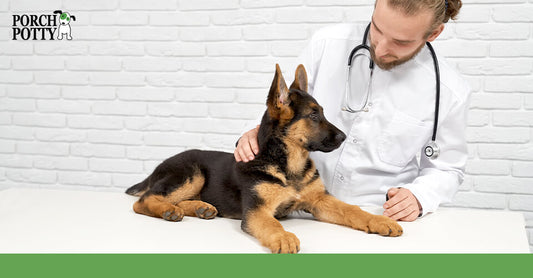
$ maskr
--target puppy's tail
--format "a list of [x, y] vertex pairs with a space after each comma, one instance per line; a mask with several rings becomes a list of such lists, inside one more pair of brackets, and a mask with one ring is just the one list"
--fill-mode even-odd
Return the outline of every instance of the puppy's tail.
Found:
[[144, 181], [134, 185], [127, 189], [125, 193], [134, 196], [140, 196], [144, 194], [149, 188], [148, 183], [148, 179], [144, 180]]

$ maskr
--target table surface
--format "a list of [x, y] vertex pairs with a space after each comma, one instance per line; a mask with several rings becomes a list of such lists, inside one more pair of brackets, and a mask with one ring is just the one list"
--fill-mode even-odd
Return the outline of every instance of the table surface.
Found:
[[[137, 198], [122, 193], [106, 192], [11, 188], [0, 192], [0, 253], [268, 253], [269, 249], [262, 247], [254, 238], [240, 230], [240, 220], [220, 218], [205, 220], [193, 217], [186, 217], [180, 222], [170, 222], [133, 213], [132, 206]], [[401, 237], [391, 238], [361, 232], [337, 225], [320, 222], [306, 217], [285, 219], [281, 221], [285, 229], [296, 234], [301, 242], [301, 253], [530, 253], [526, 235], [523, 215], [517, 212], [447, 208], [440, 208], [436, 213], [430, 214], [414, 222], [401, 222], [405, 232]], [[364, 209], [373, 213], [382, 213], [382, 208], [373, 207]]]

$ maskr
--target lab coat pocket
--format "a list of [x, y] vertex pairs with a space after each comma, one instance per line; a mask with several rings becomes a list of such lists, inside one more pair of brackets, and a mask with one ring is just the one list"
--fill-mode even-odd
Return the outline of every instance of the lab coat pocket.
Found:
[[401, 112], [396, 111], [392, 119], [378, 138], [378, 153], [381, 161], [387, 164], [404, 168], [409, 162], [413, 160], [423, 147], [429, 140], [431, 135], [431, 123], [427, 123]]

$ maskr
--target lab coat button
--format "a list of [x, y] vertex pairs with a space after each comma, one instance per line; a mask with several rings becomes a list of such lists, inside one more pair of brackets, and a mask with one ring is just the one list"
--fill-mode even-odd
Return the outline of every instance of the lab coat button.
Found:
[[353, 139], [352, 141], [355, 145], [356, 143], [357, 145], [358, 141], [357, 139]]

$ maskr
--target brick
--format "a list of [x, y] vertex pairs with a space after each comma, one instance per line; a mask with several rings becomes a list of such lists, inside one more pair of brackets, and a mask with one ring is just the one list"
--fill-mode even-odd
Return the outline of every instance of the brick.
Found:
[[506, 93], [478, 93], [472, 94], [469, 109], [496, 109], [503, 110], [501, 109], [517, 110], [521, 108], [523, 101], [522, 96], [518, 94]]
[[507, 193], [518, 194], [533, 194], [533, 186], [530, 185], [533, 184], [533, 179], [531, 178], [502, 177], [490, 177], [480, 176], [474, 178], [474, 187], [476, 191], [481, 192]]
[[177, 41], [180, 31], [176, 28], [158, 27], [157, 28], [142, 26], [144, 27], [124, 27], [120, 29], [120, 39], [127, 41]]
[[67, 69], [75, 71], [121, 71], [121, 62], [119, 58], [113, 57], [72, 57], [66, 60], [66, 65]]
[[186, 149], [179, 146], [172, 145], [170, 146], [150, 146], [132, 147], [128, 147], [126, 151], [126, 157], [130, 159], [141, 160], [157, 160], [162, 161]]
[[234, 41], [241, 40], [242, 36], [242, 31], [241, 27], [225, 26], [221, 27], [217, 26], [217, 27], [202, 28], [192, 27], [186, 27], [180, 28], [180, 34], [179, 36], [182, 41], [189, 42], [199, 42], [222, 41]]
[[235, 144], [239, 138], [239, 136], [237, 135], [232, 135], [212, 134], [208, 134], [203, 136], [203, 141], [209, 149], [210, 148], [221, 151], [232, 152], [235, 148]]
[[[277, 57], [296, 57], [300, 54], [307, 44], [307, 41], [288, 41], [290, 42], [284, 41], [286, 42], [272, 42], [272, 54]], [[272, 63], [273, 66], [276, 63]]]
[[262, 9], [260, 10], [233, 11], [227, 12], [217, 12], [211, 14], [211, 22], [216, 25], [241, 25], [264, 24], [271, 24], [275, 23], [276, 18], [274, 12], [272, 11]]
[[177, 58], [167, 57], [163, 58], [155, 57], [140, 57], [138, 58], [127, 58], [123, 59], [123, 66], [126, 71], [151, 71], [149, 72], [158, 71], [166, 71], [173, 72], [178, 71], [181, 67], [181, 59]]
[[479, 158], [484, 159], [497, 159], [522, 160], [530, 160], [533, 156], [533, 148], [531, 144], [477, 144], [477, 151]]
[[173, 10], [177, 9], [178, 5], [177, 4], [177, 0], [160, 0], [156, 1], [150, 0], [138, 0], [134, 1], [126, 0], [120, 0], [120, 8], [123, 10], [165, 10]]
[[149, 132], [144, 135], [144, 141], [147, 146], [181, 146], [189, 148], [199, 147], [202, 146], [202, 136], [197, 134], [188, 133], [166, 132]]
[[242, 33], [245, 40], [255, 41], [284, 40], [306, 40], [309, 36], [307, 28], [305, 25], [287, 24], [282, 25], [260, 26], [247, 26], [243, 27]]
[[508, 6], [503, 6], [493, 10], [493, 14], [492, 18], [497, 22], [533, 22], [533, 7], [517, 6]]
[[12, 57], [11, 61], [13, 69], [18, 70], [60, 70], [64, 69], [64, 59], [60, 57], [40, 56], [34, 56], [29, 57], [25, 56], [20, 56]]
[[213, 43], [207, 44], [207, 56], [233, 56], [242, 57], [261, 56], [265, 56], [269, 55], [270, 51], [269, 45], [263, 42], [249, 42], [245, 43], [237, 42], [221, 42], [217, 43]]
[[262, 114], [265, 109], [264, 105], [245, 104], [210, 104], [209, 107], [209, 115], [212, 117], [219, 118], [242, 119], [255, 119]]
[[51, 158], [47, 156], [45, 157], [34, 157], [34, 167], [38, 169], [53, 170], [67, 170], [80, 171], [84, 171], [88, 170], [88, 163], [87, 159], [83, 158], [67, 157], [57, 157]]
[[34, 48], [35, 54], [42, 55], [87, 55], [89, 51], [87, 42], [82, 42], [70, 41], [64, 44], [63, 43], [57, 44], [59, 43], [41, 42], [34, 42]]
[[344, 16], [342, 8], [306, 8], [296, 7], [294, 8], [278, 9], [276, 12], [276, 22], [281, 23], [330, 23], [341, 22]]
[[21, 183], [26, 183], [49, 184], [55, 184], [57, 180], [57, 175], [55, 171], [40, 170], [34, 169], [28, 170], [30, 169], [6, 169], [6, 177], [11, 180]]
[[492, 17], [493, 13], [493, 8], [489, 5], [484, 6], [480, 5], [463, 5], [460, 11], [459, 17], [458, 21], [461, 23], [466, 22], [470, 22], [485, 23], [490, 21]]
[[491, 118], [491, 113], [488, 111], [473, 110], [469, 110], [468, 115], [468, 126], [480, 127], [489, 125]]
[[5, 55], [32, 55], [33, 53], [33, 46], [34, 45], [30, 44], [21, 43], [17, 41], [10, 41], [6, 42], [0, 42], [0, 54]]
[[89, 44], [88, 50], [91, 55], [120, 56], [144, 56], [144, 43], [122, 42], [119, 43], [115, 42], [97, 42]]
[[112, 174], [102, 173], [82, 172], [78, 172], [62, 171], [58, 173], [58, 182], [61, 184], [75, 185], [96, 186], [107, 186], [111, 184]]
[[53, 156], [64, 156], [68, 155], [69, 151], [69, 145], [66, 143], [50, 142], [44, 143], [46, 142], [17, 142], [17, 151], [22, 154], [35, 154]]
[[462, 24], [457, 24], [456, 29], [457, 38], [461, 39], [490, 40], [521, 39], [525, 39], [529, 38], [530, 32], [529, 28], [529, 24], [523, 23], [507, 23], [503, 24], [493, 23], [466, 23]]
[[1, 154], [0, 152], [0, 166], [7, 168], [32, 168], [33, 166], [33, 161], [32, 156], [28, 156], [21, 154]]
[[31, 99], [17, 99], [7, 98], [4, 98], [0, 99], [0, 111], [5, 111], [30, 112], [35, 111], [36, 107], [36, 103], [35, 100]]
[[86, 101], [62, 100], [37, 100], [37, 111], [45, 113], [51, 113], [74, 114], [86, 114], [90, 113], [91, 109], [91, 103]]
[[95, 102], [92, 107], [92, 113], [100, 115], [123, 115], [127, 116], [136, 115], [146, 115], [146, 104], [142, 103], [129, 103], [126, 105], [122, 104], [119, 102]]
[[25, 114], [17, 114], [13, 115], [13, 123], [17, 125], [26, 126], [54, 127], [66, 127], [66, 115], [34, 114], [29, 114], [23, 113]]
[[7, 84], [27, 84], [32, 82], [34, 77], [32, 72], [18, 71], [0, 71], [0, 83]]
[[439, 50], [439, 54], [448, 57], [470, 58], [475, 57], [481, 57], [485, 58], [489, 53], [489, 47], [493, 44], [486, 41], [474, 40], [463, 40], [454, 39], [450, 40], [442, 41], [437, 41], [433, 44], [435, 48]]
[[533, 57], [533, 42], [527, 41], [508, 41], [506, 42], [492, 42], [490, 45], [490, 49], [489, 54], [493, 57]]
[[127, 86], [140, 86], [145, 85], [145, 75], [136, 73], [112, 72], [92, 72], [89, 77], [89, 83], [92, 85], [104, 85]]
[[210, 22], [210, 18], [209, 14], [200, 12], [176, 12], [166, 13], [163, 12], [155, 14], [151, 14], [149, 18], [150, 25], [155, 26], [208, 26]]
[[113, 158], [124, 158], [126, 155], [126, 149], [124, 146], [103, 144], [78, 143], [71, 143], [70, 146], [70, 151], [71, 155], [85, 157]]
[[193, 1], [185, 0], [179, 0], [179, 9], [182, 10], [219, 10], [236, 9], [240, 8], [239, 4], [239, 0], [197, 0]]
[[15, 153], [16, 151], [16, 143], [13, 141], [4, 140], [0, 140], [0, 153]]
[[200, 119], [195, 119], [195, 121], [184, 121], [182, 124], [183, 128], [182, 132], [195, 132], [206, 133], [229, 134], [240, 134], [249, 123], [250, 121], [227, 119], [219, 120], [221, 119], [210, 119], [202, 118]]
[[530, 73], [533, 69], [533, 61], [529, 60], [521, 59], [488, 59], [463, 59], [458, 62], [457, 66], [461, 73], [465, 74], [486, 76], [487, 75], [526, 75]]
[[151, 42], [146, 44], [146, 53], [152, 56], [162, 56], [166, 57], [170, 56], [183, 57], [196, 57], [205, 56], [206, 52], [205, 48], [202, 43], [188, 42], [171, 43], [159, 42]]
[[102, 143], [106, 144], [127, 145], [143, 145], [143, 135], [141, 132], [125, 131], [106, 131], [96, 130], [94, 131], [88, 131], [88, 143]]
[[12, 123], [11, 116], [12, 113], [6, 112], [0, 112], [0, 125], [10, 125]]
[[524, 77], [514, 76], [512, 77], [493, 77], [485, 80], [485, 90], [489, 92], [533, 92], [533, 83], [531, 77]]
[[235, 94], [236, 89], [230, 88], [177, 88], [175, 97], [177, 101], [182, 102], [214, 102], [218, 103], [225, 102], [232, 102], [235, 98], [236, 92]]
[[207, 73], [206, 78], [205, 85], [209, 87], [216, 88], [267, 88], [271, 82], [272, 78], [272, 74], [250, 73], [236, 73], [232, 74], [220, 73]]
[[516, 162], [513, 162], [513, 167], [512, 172], [513, 176], [518, 177], [533, 177], [533, 162], [518, 161], [514, 161]]
[[117, 172], [122, 173], [138, 173], [143, 171], [143, 164], [141, 161], [137, 161], [120, 159], [113, 159], [93, 158], [89, 158], [89, 166], [90, 170], [97, 172], [108, 172], [113, 173]]
[[513, 195], [509, 197], [509, 208], [512, 210], [529, 211], [533, 211], [533, 196], [529, 195], [520, 196], [518, 195]]
[[450, 206], [459, 207], [477, 208], [488, 209], [504, 209], [507, 205], [507, 201], [505, 195], [501, 194], [484, 193], [464, 192], [458, 192]]
[[159, 117], [151, 116], [149, 117], [141, 117], [143, 118], [135, 117], [128, 117], [124, 119], [124, 123], [126, 128], [130, 130], [141, 131], [145, 132], [150, 131], [182, 131], [182, 125], [185, 120], [181, 118]]
[[115, 89], [114, 87], [110, 87], [100, 86], [96, 87], [80, 86], [61, 86], [62, 90], [62, 97], [66, 99], [72, 99], [77, 100], [81, 99], [98, 100], [111, 100], [116, 98]]
[[89, 75], [84, 72], [62, 72], [42, 71], [38, 71], [34, 73], [35, 77], [35, 82], [38, 84], [48, 84], [69, 85], [87, 85], [89, 82]]
[[[11, 98], [17, 98], [40, 99], [54, 99], [60, 97], [60, 86], [42, 86], [20, 85], [10, 85], [6, 87], [7, 95]], [[35, 107], [33, 104], [33, 110]]]
[[529, 112], [509, 112], [493, 112], [493, 124], [496, 126], [512, 126], [533, 127], [533, 111]]
[[8, 139], [27, 140], [33, 140], [34, 138], [33, 134], [33, 130], [30, 128], [14, 126], [0, 126], [0, 138]]
[[[109, 12], [99, 12], [91, 15], [90, 17], [90, 21], [92, 25], [101, 26], [112, 26], [116, 25], [120, 26], [139, 25], [147, 25], [149, 21], [149, 17], [146, 13], [140, 12], [129, 12], [125, 13]], [[128, 1], [134, 3], [136, 2]]]
[[5, 1], [10, 3], [10, 10], [14, 12], [42, 12], [51, 13], [50, 9], [57, 7], [59, 8], [63, 5], [61, 0], [44, 0], [39, 2], [39, 5], [35, 5], [35, 2], [30, 0], [21, 0], [19, 1]]
[[152, 116], [166, 116], [189, 117], [206, 117], [208, 114], [208, 108], [207, 104], [201, 103], [188, 103], [184, 104], [180, 103], [149, 103], [148, 106], [148, 114]]
[[242, 0], [241, 3], [241, 7], [244, 8], [266, 8], [279, 7], [296, 6], [300, 6], [303, 4], [303, 0]]
[[215, 58], [187, 58], [181, 59], [183, 63], [183, 70], [190, 72], [192, 71], [197, 72], [241, 72], [245, 71], [245, 59], [236, 57], [219, 57]]
[[470, 143], [524, 143], [530, 141], [530, 132], [528, 128], [501, 127], [496, 128], [486, 127], [469, 127], [467, 130], [467, 141]]
[[511, 172], [512, 163], [504, 160], [468, 160], [466, 167], [466, 173], [474, 175], [509, 175]]
[[80, 142], [85, 141], [86, 137], [85, 132], [81, 131], [76, 131], [68, 129], [58, 129], [40, 128], [35, 130], [35, 138], [40, 141], [49, 142]]
[[205, 85], [205, 74], [184, 72], [180, 71], [175, 73], [154, 73], [146, 74], [146, 81], [149, 85], [159, 87], [170, 87], [174, 86], [179, 87], [200, 87]]
[[130, 88], [126, 87], [122, 87], [117, 89], [117, 95], [120, 100], [131, 100], [151, 102], [154, 101], [170, 101], [174, 99], [175, 94], [173, 89], [138, 88], [134, 87]]
[[110, 10], [114, 10], [119, 7], [118, 6], [118, 0], [94, 0], [90, 2], [87, 2], [83, 0], [70, 0], [66, 2], [65, 2], [63, 6], [66, 10], [75, 10], [82, 11], [80, 10], [95, 11]]

